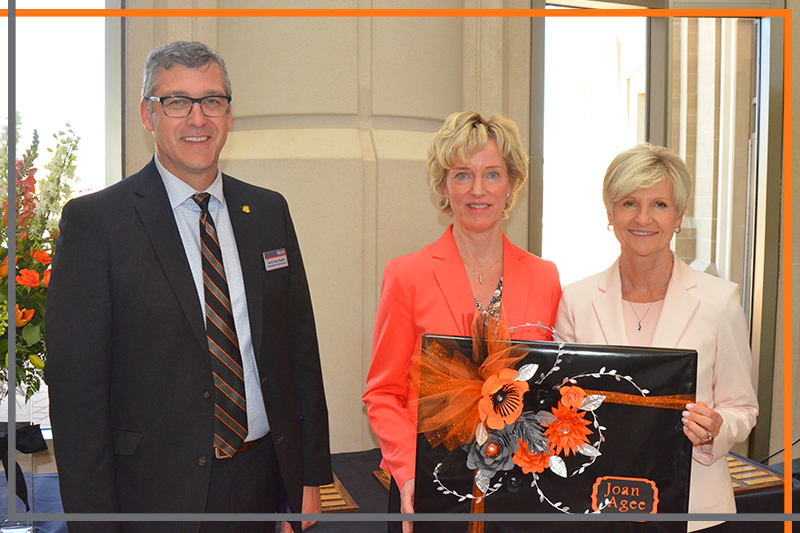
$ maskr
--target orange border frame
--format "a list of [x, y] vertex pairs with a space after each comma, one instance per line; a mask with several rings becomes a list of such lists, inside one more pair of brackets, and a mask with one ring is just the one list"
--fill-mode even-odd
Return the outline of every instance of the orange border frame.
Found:
[[[15, 17], [282, 17], [618, 17], [622, 16], [671, 17], [711, 17], [720, 18], [759, 17], [782, 17], [784, 21], [784, 114], [783, 151], [784, 165], [783, 178], [784, 216], [783, 228], [784, 254], [783, 274], [784, 279], [784, 514], [792, 513], [792, 385], [792, 256], [792, 101], [792, 9], [614, 9], [602, 10], [488, 9], [16, 9]], [[785, 522], [785, 532], [790, 533], [792, 529], [792, 522]], [[0, 17], [8, 17], [8, 9], [2, 9]]]

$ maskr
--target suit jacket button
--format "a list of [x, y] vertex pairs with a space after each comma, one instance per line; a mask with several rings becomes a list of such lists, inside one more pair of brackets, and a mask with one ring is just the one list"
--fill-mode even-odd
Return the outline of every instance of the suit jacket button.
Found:
[[203, 467], [207, 465], [208, 464], [208, 460], [206, 456], [201, 456], [198, 458], [198, 462], [199, 466]]
[[211, 391], [209, 390], [204, 390], [203, 393], [204, 398], [207, 399], [211, 399], [212, 397], [213, 396]]

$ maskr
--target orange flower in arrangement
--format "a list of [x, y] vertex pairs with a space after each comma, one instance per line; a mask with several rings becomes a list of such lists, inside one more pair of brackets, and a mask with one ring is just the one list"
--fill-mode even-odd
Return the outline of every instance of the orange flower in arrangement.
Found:
[[8, 277], [8, 257], [6, 256], [0, 264], [0, 278], [5, 279]]
[[586, 395], [585, 391], [581, 388], [576, 386], [565, 386], [560, 388], [561, 400], [562, 405], [576, 409], [580, 408]]
[[24, 309], [20, 310], [18, 303], [16, 306], [16, 327], [21, 327], [26, 325], [31, 320], [33, 316], [35, 311], [33, 310]]
[[556, 454], [560, 454], [563, 449], [567, 457], [572, 452], [577, 453], [584, 443], [589, 443], [587, 436], [593, 432], [585, 426], [589, 425], [590, 421], [583, 418], [585, 412], [574, 409], [559, 402], [559, 407], [551, 409], [557, 420], [550, 423], [544, 433], [548, 437], [550, 442], [555, 446]]
[[32, 257], [44, 265], [49, 265], [51, 261], [50, 255], [46, 252], [42, 250], [34, 250], [31, 246], [31, 257]]
[[485, 421], [490, 429], [502, 430], [506, 424], [512, 424], [519, 416], [523, 408], [523, 396], [529, 389], [527, 381], [515, 381], [518, 371], [511, 369], [504, 369], [498, 374], [491, 376], [484, 382], [478, 407], [480, 419]]
[[514, 463], [521, 468], [524, 474], [533, 473], [538, 473], [542, 472], [549, 467], [549, 459], [553, 452], [552, 446], [547, 452], [529, 452], [527, 442], [523, 439], [519, 439], [520, 448], [514, 454], [512, 459]]
[[16, 280], [18, 284], [23, 285], [34, 288], [38, 287], [40, 284], [40, 277], [39, 273], [33, 270], [25, 269], [21, 269], [20, 274], [16, 276]]
[[50, 278], [51, 274], [51, 269], [48, 269], [43, 273], [42, 282], [45, 287], [48, 287], [49, 285]]

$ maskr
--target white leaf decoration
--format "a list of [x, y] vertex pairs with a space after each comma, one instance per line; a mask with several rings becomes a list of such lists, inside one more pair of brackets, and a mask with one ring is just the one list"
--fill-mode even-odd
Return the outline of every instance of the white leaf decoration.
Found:
[[485, 471], [478, 469], [480, 470], [476, 470], [475, 477], [475, 483], [478, 488], [485, 494], [488, 490], [490, 485], [491, 476], [487, 475]]
[[540, 425], [546, 426], [554, 422], [558, 418], [551, 412], [542, 410], [537, 413], [537, 415]]
[[481, 420], [477, 425], [475, 434], [477, 443], [480, 447], [489, 439], [489, 434], [487, 429], [484, 423]]
[[593, 446], [585, 442], [582, 447], [578, 451], [583, 455], [589, 457], [596, 457], [602, 455], [600, 451]]
[[580, 408], [586, 411], [593, 411], [599, 407], [603, 402], [607, 396], [594, 394], [585, 397], [583, 402]]
[[646, 395], [647, 393], [648, 395], [650, 391], [647, 389], [641, 389], [642, 394]]
[[606, 370], [605, 366], [604, 368], [603, 366], [599, 371], [600, 374], [603, 374]]
[[617, 371], [614, 369], [612, 369], [608, 371], [608, 374], [613, 375], [615, 375]]
[[556, 474], [563, 478], [567, 478], [567, 469], [564, 460], [560, 457], [554, 455], [550, 457], [549, 462], [549, 469]]
[[533, 378], [538, 368], [538, 364], [527, 364], [520, 368], [516, 377], [514, 381], [527, 381]]

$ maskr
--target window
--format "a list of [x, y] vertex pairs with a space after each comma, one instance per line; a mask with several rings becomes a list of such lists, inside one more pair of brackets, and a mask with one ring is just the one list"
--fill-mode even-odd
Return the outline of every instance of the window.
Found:
[[569, 284], [609, 267], [619, 254], [619, 245], [613, 234], [607, 231], [607, 218], [602, 198], [602, 181], [608, 164], [621, 151], [645, 140], [645, 106], [647, 26], [645, 17], [596, 18], [550, 17], [545, 19], [544, 168], [542, 256], [558, 264], [562, 284]]

